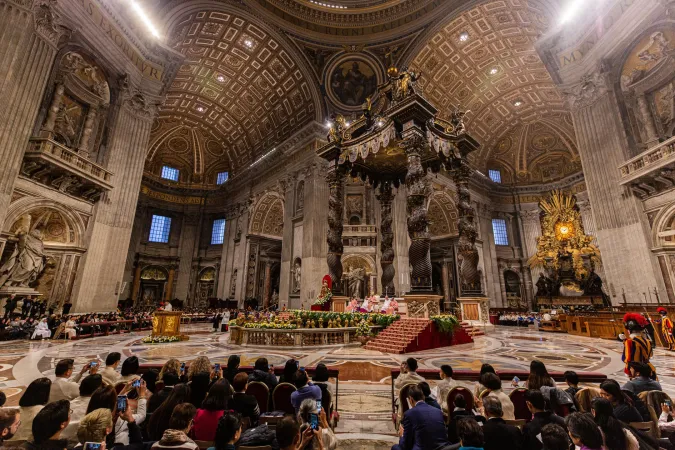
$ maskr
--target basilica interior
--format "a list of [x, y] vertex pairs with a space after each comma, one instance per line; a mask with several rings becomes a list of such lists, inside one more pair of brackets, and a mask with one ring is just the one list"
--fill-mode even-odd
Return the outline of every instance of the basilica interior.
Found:
[[[664, 0], [621, 1], [575, 7], [573, 0], [421, 1], [261, 1], [227, 2], [61, 0], [4, 2], [2, 96], [8, 101], [0, 128], [3, 159], [0, 193], [1, 247], [4, 261], [11, 254], [26, 216], [42, 231], [47, 266], [33, 287], [56, 306], [70, 299], [74, 312], [112, 311], [119, 301], [150, 305], [174, 299], [194, 306], [213, 298], [274, 303], [290, 308], [309, 307], [327, 271], [328, 162], [317, 151], [329, 141], [330, 118], [339, 113], [348, 123], [362, 117], [363, 103], [374, 100], [394, 69], [420, 74], [415, 89], [433, 106], [439, 119], [449, 119], [457, 108], [463, 112], [466, 131], [478, 144], [468, 156], [470, 201], [475, 213], [480, 289], [494, 308], [532, 308], [539, 270], [527, 265], [541, 233], [539, 201], [554, 189], [575, 195], [584, 227], [602, 252], [602, 266], [597, 269], [612, 304], [675, 302], [672, 240], [675, 209], [670, 159], [674, 126], [672, 2]], [[381, 202], [370, 178], [344, 174], [342, 231], [344, 272], [363, 269], [362, 296], [383, 292]], [[433, 291], [449, 305], [462, 293], [458, 263], [458, 198], [452, 174], [445, 168], [428, 176], [427, 209]], [[391, 208], [395, 275], [388, 294], [401, 295], [412, 291], [405, 185], [395, 187]]]
[[[68, 303], [70, 313], [108, 313], [121, 306], [156, 308], [167, 303], [197, 308], [224, 302], [232, 308], [310, 310], [328, 274], [334, 293], [349, 297], [427, 295], [440, 297], [438, 311], [455, 312], [462, 297], [483, 298], [490, 311], [538, 311], [548, 269], [532, 260], [551, 261], [540, 249], [547, 232], [541, 204], [554, 194], [573, 199], [577, 230], [601, 256], [591, 270], [606, 308], [645, 309], [675, 303], [675, 0], [4, 0], [0, 2], [0, 99], [5, 102], [0, 118], [0, 299], [13, 292], [10, 283], [34, 239], [42, 250], [28, 288], [58, 312]], [[620, 348], [605, 340], [597, 347], [580, 338], [551, 335], [523, 350], [539, 334], [498, 330], [476, 339], [476, 358], [453, 349], [453, 366], [479, 370], [478, 360], [491, 354], [504, 370], [524, 367], [537, 355], [555, 366], [621, 374]], [[393, 355], [374, 360], [368, 350], [320, 354], [300, 350], [271, 357], [275, 365], [292, 356], [306, 363], [346, 364], [345, 421], [360, 432], [391, 435], [386, 372], [400, 362]], [[109, 344], [125, 354], [167, 359], [159, 351], [106, 337], [93, 347], [44, 347], [28, 358], [28, 343], [11, 350], [0, 366], [24, 363], [22, 371], [2, 379], [18, 392], [39, 373], [52, 374], [54, 360], [67, 354], [100, 355]], [[194, 350], [183, 342], [176, 356], [236, 351], [212, 338], [196, 338]], [[424, 355], [424, 368], [439, 368], [445, 353]], [[359, 410], [363, 401], [375, 406], [368, 417]], [[665, 385], [675, 385], [675, 374], [662, 372]]]

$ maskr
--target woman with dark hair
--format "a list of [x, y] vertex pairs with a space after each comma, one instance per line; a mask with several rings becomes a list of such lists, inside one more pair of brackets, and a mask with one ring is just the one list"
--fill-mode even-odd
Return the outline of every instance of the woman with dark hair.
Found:
[[168, 397], [152, 414], [147, 427], [147, 433], [150, 440], [156, 441], [162, 438], [165, 430], [168, 429], [169, 420], [175, 407], [179, 404], [189, 402], [190, 398], [190, 387], [186, 384], [178, 384], [173, 389], [171, 393]]
[[279, 379], [279, 382], [293, 383], [293, 378], [299, 367], [299, 362], [294, 359], [289, 359], [285, 364], [283, 372]]
[[536, 360], [532, 360], [530, 366], [530, 373], [527, 382], [527, 389], [539, 390], [543, 386], [556, 387], [555, 382], [549, 374], [543, 362]]
[[598, 426], [593, 420], [591, 416], [586, 413], [575, 412], [569, 415], [565, 418], [565, 424], [568, 430], [568, 433], [574, 444], [582, 450], [601, 450], [603, 447], [603, 436]]
[[119, 382], [127, 383], [141, 377], [138, 375], [139, 367], [139, 360], [136, 356], [132, 356], [124, 360], [122, 364], [121, 373], [121, 377]]
[[[312, 378], [313, 384], [318, 385], [322, 392], [322, 399], [329, 398], [325, 395], [325, 391], [330, 395], [331, 403], [335, 400], [335, 388], [333, 383], [329, 381], [329, 374], [327, 366], [323, 363], [318, 363], [315, 369], [315, 372]], [[332, 405], [325, 405], [326, 407], [330, 407]]]
[[147, 389], [154, 394], [156, 391], [156, 383], [158, 378], [159, 372], [155, 368], [150, 369], [141, 376], [141, 379], [145, 381]]
[[485, 373], [491, 373], [496, 374], [494, 367], [490, 364], [486, 363], [482, 363], [479, 375], [479, 380], [476, 384], [474, 390], [474, 396], [480, 399], [480, 395], [486, 388], [480, 381], [482, 377]]
[[608, 450], [639, 450], [639, 445], [637, 439], [626, 427], [622, 422], [616, 419], [611, 402], [605, 398], [597, 397], [591, 403], [591, 411], [595, 422], [600, 428], [602, 432], [604, 440], [604, 447]]
[[232, 395], [230, 384], [226, 379], [220, 379], [212, 385], [206, 397], [202, 403], [201, 408], [197, 409], [196, 415], [194, 419], [193, 430], [194, 438], [203, 441], [213, 441], [216, 435], [216, 431], [219, 421], [228, 405]]
[[227, 368], [224, 372], [223, 375], [228, 381], [232, 385], [234, 378], [239, 371], [240, 359], [239, 355], [230, 355], [227, 362]]
[[[91, 397], [87, 408], [86, 415], [98, 409], [102, 408], [110, 410], [113, 415], [114, 431], [114, 442], [123, 445], [129, 445], [130, 440], [128, 424], [127, 420], [120, 417], [120, 413], [117, 409], [117, 393], [114, 387], [107, 385], [103, 385], [94, 392]], [[137, 389], [138, 399], [136, 413], [133, 414], [134, 421], [137, 425], [141, 425], [145, 421], [147, 409], [146, 390], [145, 382], [141, 382], [141, 387]], [[132, 390], [136, 391], [129, 382], [118, 395], [127, 395]]]
[[105, 384], [94, 391], [90, 398], [90, 400], [86, 412], [87, 415], [97, 409], [103, 408], [108, 409], [114, 413], [116, 409], [116, 402], [117, 394], [114, 387]]
[[210, 447], [209, 450], [235, 450], [235, 445], [241, 436], [242, 430], [242, 425], [241, 416], [237, 413], [233, 412], [229, 412], [223, 415], [218, 422], [218, 425], [215, 434], [215, 447]]
[[643, 418], [633, 404], [632, 399], [622, 392], [619, 384], [614, 380], [605, 380], [600, 384], [601, 396], [611, 402], [613, 408], [614, 416], [619, 420], [626, 423], [637, 422], [642, 422]]
[[32, 432], [32, 426], [33, 420], [38, 413], [48, 402], [52, 383], [49, 378], [38, 378], [29, 384], [19, 401], [21, 422], [12, 440], [25, 440], [32, 441], [33, 437]]

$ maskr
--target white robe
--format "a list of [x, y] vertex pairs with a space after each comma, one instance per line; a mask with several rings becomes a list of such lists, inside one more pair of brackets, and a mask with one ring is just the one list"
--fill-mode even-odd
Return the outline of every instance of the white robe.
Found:
[[68, 320], [65, 325], [65, 329], [64, 332], [68, 335], [69, 339], [73, 339], [77, 334], [75, 327], [76, 325], [74, 321], [70, 320]]
[[32, 340], [36, 338], [36, 336], [40, 336], [42, 338], [50, 338], [51, 336], [51, 331], [50, 331], [47, 323], [45, 322], [39, 322], [32, 336]]
[[366, 298], [363, 302], [361, 307], [365, 310], [368, 311], [369, 311], [369, 300]]

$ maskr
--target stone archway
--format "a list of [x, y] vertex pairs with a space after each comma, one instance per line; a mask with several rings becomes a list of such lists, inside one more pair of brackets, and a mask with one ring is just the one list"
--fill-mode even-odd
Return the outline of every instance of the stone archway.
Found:
[[44, 250], [47, 261], [45, 269], [30, 286], [42, 294], [42, 299], [46, 299], [50, 305], [61, 306], [66, 300], [70, 299], [81, 256], [86, 250], [84, 246], [84, 236], [86, 225], [81, 215], [64, 205], [49, 200], [26, 197], [15, 202], [8, 208], [8, 213], [1, 234], [8, 239], [0, 257], [0, 263], [5, 261], [8, 255], [13, 251], [19, 229], [41, 229], [43, 234]]
[[430, 222], [429, 228], [429, 232], [433, 238], [448, 237], [458, 236], [458, 222], [459, 214], [454, 200], [447, 192], [437, 191], [431, 196], [428, 207], [428, 218]]
[[277, 193], [267, 193], [255, 205], [250, 221], [251, 225], [249, 230], [251, 234], [281, 238], [283, 234], [284, 201]]

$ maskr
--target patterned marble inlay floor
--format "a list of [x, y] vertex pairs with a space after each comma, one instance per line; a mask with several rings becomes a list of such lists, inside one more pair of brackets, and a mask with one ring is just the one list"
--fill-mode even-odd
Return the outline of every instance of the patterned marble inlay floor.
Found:
[[[341, 419], [337, 431], [346, 438], [358, 438], [361, 434], [373, 439], [393, 440], [394, 430], [391, 421], [391, 388], [390, 369], [399, 365], [400, 361], [411, 355], [390, 355], [353, 346], [324, 348], [288, 349], [244, 347], [229, 344], [227, 334], [194, 333], [188, 342], [147, 346], [139, 341], [146, 333], [103, 337], [72, 342], [13, 341], [0, 343], [0, 388], [8, 395], [8, 405], [16, 405], [25, 386], [39, 376], [53, 376], [55, 362], [64, 357], [75, 358], [77, 367], [94, 357], [104, 359], [109, 352], [119, 351], [126, 357], [135, 355], [144, 363], [162, 363], [172, 357], [188, 361], [204, 354], [214, 362], [225, 363], [230, 354], [239, 354], [244, 365], [251, 365], [259, 356], [266, 356], [274, 366], [282, 366], [289, 357], [299, 360], [301, 365], [311, 366], [320, 362], [340, 368], [339, 395], [338, 404]], [[483, 362], [489, 362], [498, 369], [528, 369], [531, 359], [541, 359], [552, 370], [599, 371], [621, 382], [625, 380], [621, 358], [622, 345], [618, 342], [587, 338], [555, 333], [544, 333], [520, 328], [498, 327], [486, 336], [477, 337], [474, 343], [416, 353], [421, 368], [438, 368], [443, 364], [450, 364], [453, 368], [478, 370]], [[665, 390], [675, 394], [675, 354], [657, 348], [653, 360]]]

